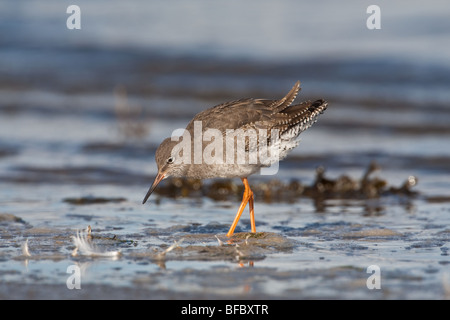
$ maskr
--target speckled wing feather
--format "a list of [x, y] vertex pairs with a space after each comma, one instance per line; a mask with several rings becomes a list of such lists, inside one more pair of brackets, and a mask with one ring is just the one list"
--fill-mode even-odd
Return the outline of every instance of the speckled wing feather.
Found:
[[291, 106], [297, 95], [300, 89], [300, 82], [298, 81], [286, 96], [279, 100], [254, 99], [252, 98], [242, 99], [224, 103], [199, 113], [193, 118], [186, 128], [192, 133], [195, 121], [201, 121], [203, 132], [209, 128], [219, 129], [224, 135], [227, 130], [250, 129], [260, 130], [261, 129], [268, 130], [268, 139], [270, 139], [272, 130], [277, 129], [280, 138], [284, 134], [295, 137], [308, 128], [316, 121], [318, 116], [327, 108], [327, 102], [321, 99], [313, 102], [308, 101], [295, 105]]
[[286, 96], [279, 100], [273, 102], [270, 106], [273, 110], [273, 114], [281, 112], [287, 108], [292, 104], [301, 88], [300, 87], [300, 81], [297, 81], [293, 87]]
[[276, 124], [274, 124], [272, 128], [275, 128], [279, 130], [281, 134], [285, 133], [291, 130], [293, 135], [298, 136], [302, 132], [306, 130], [316, 122], [319, 115], [322, 114], [327, 107], [328, 103], [324, 100], [320, 99], [313, 102], [307, 101], [303, 102], [300, 104], [292, 106], [286, 109], [281, 113], [283, 119], [278, 120]]

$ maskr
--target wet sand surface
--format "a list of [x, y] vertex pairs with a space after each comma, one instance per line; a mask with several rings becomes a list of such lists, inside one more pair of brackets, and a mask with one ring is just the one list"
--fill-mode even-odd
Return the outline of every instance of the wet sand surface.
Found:
[[[314, 51], [302, 51], [302, 56], [250, 56], [245, 45], [238, 54], [223, 54], [220, 42], [210, 49], [171, 50], [161, 47], [114, 46], [110, 44], [67, 37], [66, 30], [54, 32], [56, 43], [39, 34], [33, 42], [30, 29], [34, 23], [43, 27], [55, 21], [34, 20], [15, 31], [16, 38], [1, 30], [0, 81], [0, 299], [450, 299], [450, 107], [448, 48], [442, 46], [442, 59], [419, 50], [423, 43], [409, 44], [430, 59], [415, 59], [410, 50], [405, 60], [387, 49], [380, 56], [361, 51], [359, 56], [336, 55], [316, 56]], [[248, 178], [255, 195], [256, 234], [250, 234], [250, 220], [246, 209], [232, 239], [225, 236], [242, 199], [243, 187], [239, 180], [207, 180], [169, 179], [162, 182], [145, 206], [140, 203], [157, 173], [153, 155], [160, 142], [178, 128], [183, 128], [196, 113], [219, 103], [246, 97], [273, 99], [284, 95], [298, 79], [303, 88], [297, 100], [325, 98], [330, 106], [313, 127], [303, 134], [302, 142], [280, 165], [276, 175], [256, 175]], [[1, 20], [10, 31], [26, 14], [9, 1]], [[441, 44], [439, 33], [428, 41]], [[363, 42], [366, 35], [354, 35]], [[389, 41], [379, 38], [379, 46]], [[278, 45], [288, 41], [280, 37]]]
[[[440, 299], [449, 297], [448, 275], [449, 259], [448, 243], [450, 236], [448, 198], [427, 196], [412, 190], [419, 189], [419, 185], [407, 190], [386, 186], [382, 195], [366, 196], [353, 194], [349, 196], [320, 193], [310, 196], [293, 194], [276, 200], [259, 192], [262, 186], [275, 192], [282, 182], [269, 180], [255, 184], [257, 226], [258, 234], [249, 234], [249, 219], [244, 215], [235, 235], [230, 239], [225, 236], [241, 194], [232, 194], [219, 200], [204, 195], [197, 189], [175, 199], [162, 195], [166, 190], [162, 187], [149, 206], [142, 206], [140, 202], [145, 187], [136, 185], [91, 184], [87, 185], [22, 183], [18, 184], [4, 184], [3, 190], [16, 191], [11, 197], [2, 200], [0, 271], [2, 276], [1, 299], [69, 298], [154, 299], [297, 299], [301, 298], [362, 299]], [[381, 289], [368, 290], [366, 282], [370, 275], [366, 269], [373, 265], [379, 266], [381, 273]], [[78, 266], [81, 276], [81, 289], [69, 290], [66, 283], [71, 275], [70, 266]], [[73, 241], [80, 231], [93, 250], [84, 251]], [[229, 181], [226, 185], [238, 192], [240, 187]], [[186, 180], [180, 190], [191, 190]], [[89, 225], [92, 230], [88, 237], [85, 230]]]

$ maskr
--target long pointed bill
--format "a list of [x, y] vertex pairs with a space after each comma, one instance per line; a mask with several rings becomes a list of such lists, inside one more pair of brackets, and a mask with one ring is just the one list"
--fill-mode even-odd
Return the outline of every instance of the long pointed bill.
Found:
[[145, 204], [147, 200], [157, 186], [160, 182], [160, 181], [164, 179], [165, 175], [161, 173], [158, 173], [152, 185], [149, 189], [143, 201], [143, 204]]

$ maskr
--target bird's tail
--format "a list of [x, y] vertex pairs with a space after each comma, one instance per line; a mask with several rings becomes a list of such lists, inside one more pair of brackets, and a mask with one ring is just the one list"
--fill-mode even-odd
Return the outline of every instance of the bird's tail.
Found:
[[323, 113], [327, 108], [328, 102], [322, 99], [320, 99], [313, 102], [307, 101], [300, 104], [295, 105], [291, 106], [283, 111], [283, 113], [288, 115], [288, 121], [284, 128], [283, 128], [285, 132], [289, 132], [293, 135], [298, 136], [302, 132], [309, 128], [316, 122], [319, 115]]

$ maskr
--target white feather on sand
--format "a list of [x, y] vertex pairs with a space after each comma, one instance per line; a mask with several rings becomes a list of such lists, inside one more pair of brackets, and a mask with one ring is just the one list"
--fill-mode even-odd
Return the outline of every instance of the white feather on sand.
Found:
[[23, 256], [27, 257], [31, 257], [31, 255], [29, 251], [28, 244], [28, 239], [26, 239], [26, 241], [22, 243], [21, 248], [22, 248], [22, 252]]
[[174, 249], [180, 245], [184, 240], [183, 238], [178, 241], [179, 242], [175, 241], [173, 245], [169, 246], [167, 249], [162, 252], [158, 253], [156, 258], [159, 259], [164, 259], [166, 254]]
[[121, 255], [120, 251], [104, 251], [97, 247], [90, 239], [91, 237], [90, 232], [83, 232], [77, 231], [77, 235], [72, 237], [73, 242], [76, 247], [72, 252], [72, 256], [77, 256], [79, 252], [82, 255], [100, 257], [111, 257], [116, 258]]

